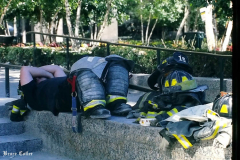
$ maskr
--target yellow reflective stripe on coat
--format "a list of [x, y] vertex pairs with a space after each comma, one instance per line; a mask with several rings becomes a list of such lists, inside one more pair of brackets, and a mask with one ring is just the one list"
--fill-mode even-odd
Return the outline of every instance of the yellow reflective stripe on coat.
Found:
[[192, 145], [187, 138], [183, 135], [177, 136], [179, 135], [173, 134], [172, 134], [184, 148], [187, 149], [190, 147], [192, 147]]
[[166, 113], [170, 116], [171, 116], [175, 114], [176, 113], [178, 113], [178, 110], [175, 108], [174, 108]]
[[19, 107], [18, 107], [14, 105], [13, 104], [12, 113], [18, 113], [19, 111]]
[[209, 110], [208, 109], [207, 114], [216, 115], [216, 112]]
[[143, 118], [148, 114], [144, 112], [140, 112], [140, 117]]
[[151, 112], [149, 111], [146, 116], [146, 118], [154, 118], [158, 115], [157, 112]]
[[20, 115], [23, 115], [26, 111], [27, 110], [20, 110]]
[[213, 127], [214, 131], [213, 134], [211, 136], [201, 139], [202, 140], [207, 140], [215, 138], [219, 131], [221, 131], [221, 129], [225, 128], [227, 125], [227, 123], [222, 121], [217, 120], [215, 126], [214, 124], [214, 129]]
[[98, 105], [102, 105], [105, 106], [106, 105], [106, 101], [104, 100], [94, 100], [90, 101], [85, 107], [84, 105], [84, 111], [85, 111]]
[[122, 96], [114, 95], [108, 95], [106, 99], [107, 99], [107, 104], [119, 99], [122, 99], [127, 101], [127, 98]]
[[158, 107], [158, 105], [150, 100], [147, 102], [152, 105], [154, 109], [157, 109]]
[[209, 109], [208, 108], [206, 115], [206, 117], [212, 120], [212, 121], [217, 120], [219, 119], [219, 115], [215, 112]]

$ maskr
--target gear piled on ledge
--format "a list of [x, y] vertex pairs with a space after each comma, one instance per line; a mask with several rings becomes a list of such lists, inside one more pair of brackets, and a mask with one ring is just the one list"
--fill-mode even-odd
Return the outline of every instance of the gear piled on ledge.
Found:
[[216, 97], [214, 103], [207, 103], [205, 100], [205, 92], [209, 87], [205, 85], [197, 85], [196, 81], [191, 74], [192, 74], [192, 69], [188, 62], [188, 58], [180, 52], [175, 52], [172, 57], [170, 57], [162, 61], [160, 65], [158, 65], [156, 70], [149, 76], [148, 83], [149, 87], [155, 91], [146, 93], [140, 97], [136, 104], [133, 106], [133, 110], [128, 114], [127, 118], [137, 118], [135, 123], [139, 123], [141, 119], [149, 119], [150, 123], [150, 126], [161, 127], [160, 135], [167, 139], [171, 143], [177, 141], [186, 149], [193, 146], [196, 141], [214, 139], [214, 146], [226, 148], [231, 142], [231, 125], [232, 127], [231, 120], [219, 116], [230, 117], [232, 113], [231, 104], [231, 94], [223, 92]]
[[141, 118], [149, 118], [148, 112], [151, 112], [151, 118], [152, 116], [152, 111], [157, 116], [153, 117], [156, 118], [155, 123], [151, 124], [159, 124], [159, 122], [179, 112], [184, 109], [194, 106], [198, 105], [205, 104], [205, 91], [209, 88], [205, 85], [198, 86], [196, 80], [192, 77], [191, 72], [192, 74], [192, 69], [188, 62], [188, 58], [180, 52], [174, 52], [172, 57], [169, 57], [161, 62], [157, 67], [157, 69], [150, 76], [148, 80], [148, 86], [153, 89], [157, 91], [147, 93], [140, 97], [135, 106], [133, 106], [133, 110], [128, 114], [127, 118], [137, 118], [136, 123], [138, 123]]
[[232, 138], [232, 120], [224, 117], [220, 117], [218, 113], [212, 111], [213, 103], [202, 105], [198, 105], [184, 110], [160, 122], [163, 129], [158, 133], [163, 137], [170, 142], [168, 143], [173, 143], [177, 141], [186, 149], [193, 146], [195, 142], [206, 140], [214, 139], [213, 146], [218, 147], [225, 148], [230, 145]]

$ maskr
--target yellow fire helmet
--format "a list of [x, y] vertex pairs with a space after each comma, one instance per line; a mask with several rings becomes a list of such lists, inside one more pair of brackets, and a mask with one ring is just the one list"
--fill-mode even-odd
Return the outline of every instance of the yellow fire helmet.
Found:
[[175, 70], [171, 72], [170, 72], [163, 82], [162, 85], [162, 92], [165, 93], [169, 93], [180, 92], [194, 89], [198, 87], [198, 86], [195, 79], [192, 76], [192, 75], [185, 71], [181, 70]]

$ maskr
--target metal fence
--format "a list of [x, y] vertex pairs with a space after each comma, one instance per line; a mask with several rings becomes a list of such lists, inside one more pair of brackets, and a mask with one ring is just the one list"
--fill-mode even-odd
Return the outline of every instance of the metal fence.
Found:
[[[219, 61], [220, 65], [219, 70], [220, 76], [219, 74], [220, 82], [220, 91], [223, 91], [223, 82], [224, 76], [223, 78], [224, 72], [223, 74], [224, 64], [224, 60], [227, 58], [232, 58], [232, 55], [222, 55], [204, 52], [199, 52], [180, 50], [170, 49], [155, 47], [139, 46], [135, 45], [123, 44], [108, 42], [109, 41], [96, 40], [85, 38], [79, 38], [61, 35], [50, 34], [38, 32], [34, 32], [30, 31], [32, 32], [28, 32], [25, 34], [31, 34], [33, 38], [34, 56], [33, 61], [33, 65], [35, 65], [35, 61], [36, 41], [35, 35], [37, 34], [55, 37], [61, 37], [66, 39], [66, 56], [67, 68], [66, 72], [70, 68], [69, 63], [69, 48], [70, 48], [69, 44], [69, 40], [72, 39], [83, 41], [95, 42], [106, 43], [107, 51], [107, 55], [111, 55], [110, 49], [110, 45], [121, 46], [126, 46], [134, 48], [139, 48], [155, 50], [157, 55], [157, 64], [160, 64], [161, 58], [161, 51], [165, 51], [174, 52], [178, 51], [183, 53], [190, 54], [202, 55], [211, 57], [212, 56], [217, 57]], [[9, 65], [0, 63], [0, 66], [5, 67], [5, 81], [6, 97], [10, 97], [9, 92], [9, 68], [16, 68], [20, 70], [21, 66], [13, 65]], [[130, 84], [129, 88], [147, 92], [152, 90], [143, 87], [131, 85]]]

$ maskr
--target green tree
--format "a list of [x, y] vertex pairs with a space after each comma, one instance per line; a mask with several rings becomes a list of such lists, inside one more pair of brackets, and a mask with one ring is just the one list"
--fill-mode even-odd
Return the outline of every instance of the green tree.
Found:
[[[225, 25], [227, 21], [231, 21], [232, 17], [232, 10], [230, 7], [231, 0], [216, 0], [218, 1], [212, 0], [201, 0], [203, 1], [195, 0], [189, 0], [189, 4], [194, 8], [196, 8], [196, 11], [199, 12], [198, 8], [206, 7], [207, 10], [211, 10], [212, 13], [209, 13], [212, 15], [206, 17], [207, 19], [211, 16], [212, 16], [213, 21], [214, 23], [212, 24], [212, 20], [208, 20], [208, 22], [205, 22], [205, 32], [208, 40], [209, 34], [210, 29], [212, 34], [213, 31], [212, 30], [214, 30], [214, 40], [215, 38], [214, 42], [216, 42], [218, 38], [222, 36], [224, 34], [225, 26]], [[209, 46], [209, 50], [211, 51], [213, 46], [216, 46], [216, 44], [214, 44], [211, 46]], [[210, 26], [214, 26], [212, 27], [206, 27], [207, 23], [211, 23]], [[208, 44], [211, 44], [211, 42], [208, 42]]]
[[[173, 23], [178, 20], [181, 16], [182, 11], [181, 8], [183, 6], [180, 0], [155, 0], [145, 1], [139, 0], [138, 6], [137, 6], [135, 10], [135, 14], [139, 17], [140, 17], [141, 23], [141, 34], [142, 44], [149, 45], [149, 42], [151, 38], [153, 31], [158, 23], [163, 24], [169, 24]], [[152, 29], [150, 29], [150, 24], [152, 20], [154, 23], [152, 27]], [[144, 27], [143, 27], [146, 22], [146, 26], [145, 35], [144, 32]]]
[[129, 8], [130, 5], [134, 3], [133, 1], [129, 0], [90, 0], [88, 1], [83, 1], [82, 4], [82, 16], [84, 20], [83, 20], [89, 27], [90, 25], [91, 38], [94, 39], [101, 39], [102, 34], [107, 25], [111, 23], [112, 18], [116, 18], [117, 21], [121, 23], [127, 16], [127, 12]]
[[0, 26], [2, 24], [4, 17], [8, 9], [8, 8], [10, 5], [12, 1], [13, 0], [1, 0], [0, 3], [0, 11], [1, 15], [0, 20]]

